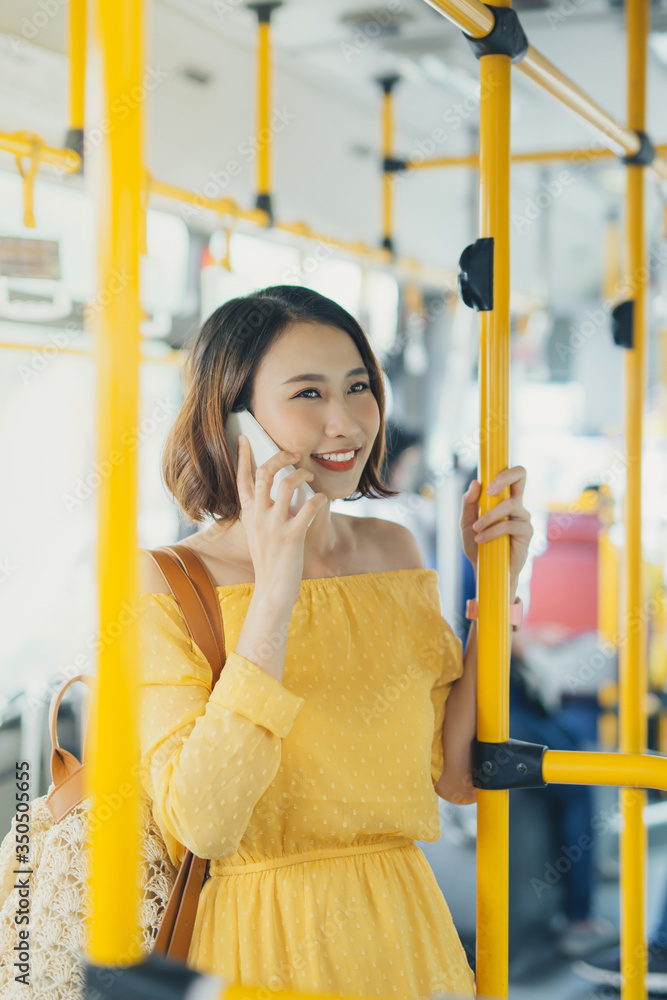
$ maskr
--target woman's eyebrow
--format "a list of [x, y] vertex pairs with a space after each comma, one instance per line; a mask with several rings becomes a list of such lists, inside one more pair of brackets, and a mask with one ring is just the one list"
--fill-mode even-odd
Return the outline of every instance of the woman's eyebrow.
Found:
[[[297, 375], [285, 380], [282, 384], [305, 381], [312, 381], [323, 382], [327, 381], [327, 377], [323, 374], [311, 373], [307, 373], [303, 374]], [[355, 375], [359, 375], [363, 374], [368, 375], [368, 370], [364, 367], [358, 367], [347, 372], [345, 378]]]

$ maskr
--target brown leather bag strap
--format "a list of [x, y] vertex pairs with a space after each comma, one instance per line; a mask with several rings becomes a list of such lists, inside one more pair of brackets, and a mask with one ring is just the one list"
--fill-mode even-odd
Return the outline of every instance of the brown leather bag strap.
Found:
[[51, 759], [51, 776], [54, 787], [46, 797], [46, 803], [56, 824], [76, 806], [85, 798], [84, 776], [84, 766], [75, 755], [59, 746], [57, 731], [57, 721], [62, 697], [71, 684], [77, 681], [83, 681], [93, 692], [95, 678], [91, 675], [76, 675], [61, 686], [51, 699], [49, 714], [49, 730], [52, 744]]
[[81, 766], [81, 763], [75, 755], [59, 746], [57, 731], [57, 721], [62, 697], [71, 684], [80, 681], [84, 683], [93, 691], [95, 678], [91, 675], [80, 674], [71, 678], [58, 689], [51, 699], [48, 723], [52, 746], [51, 763], [51, 774], [54, 784], [58, 784]]
[[186, 964], [188, 955], [199, 901], [206, 873], [208, 862], [194, 855], [187, 849], [180, 867], [159, 927], [153, 947], [153, 953], [163, 955]]
[[218, 680], [225, 662], [226, 654], [223, 623], [217, 591], [204, 564], [194, 552], [185, 545], [161, 546], [153, 550], [143, 550], [153, 559], [178, 603], [193, 640], [200, 649], [212, 668], [212, 689]]
[[[223, 622], [218, 594], [214, 583], [205, 565], [192, 549], [179, 544], [168, 547], [180, 558], [204, 605], [213, 634], [217, 652], [216, 658], [211, 650], [214, 673], [214, 683], [218, 678], [226, 659], [226, 653]], [[220, 666], [218, 671], [217, 666], [219, 661]]]

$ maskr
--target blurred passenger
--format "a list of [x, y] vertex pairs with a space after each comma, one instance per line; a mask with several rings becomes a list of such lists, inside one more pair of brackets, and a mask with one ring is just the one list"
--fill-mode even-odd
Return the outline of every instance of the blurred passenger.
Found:
[[[590, 954], [618, 941], [618, 931], [610, 921], [592, 915], [594, 872], [595, 833], [591, 823], [593, 816], [593, 792], [588, 785], [549, 784], [542, 790], [549, 805], [560, 848], [571, 863], [563, 873], [564, 909], [554, 923], [559, 951], [567, 957], [578, 957]], [[565, 701], [558, 710], [548, 712], [542, 703], [533, 696], [522, 677], [521, 665], [526, 639], [517, 632], [513, 637], [510, 670], [510, 730], [512, 738], [545, 745], [554, 750], [580, 751], [596, 749], [598, 703], [574, 698]], [[545, 648], [560, 646], [565, 635], [552, 628], [531, 633], [531, 641], [541, 641]]]
[[[648, 945], [648, 968], [645, 980], [646, 990], [655, 993], [667, 994], [667, 885], [665, 885], [662, 909], [658, 923]], [[573, 966], [574, 971], [590, 981], [621, 989], [621, 957], [620, 946], [600, 950], [584, 960], [577, 961]]]

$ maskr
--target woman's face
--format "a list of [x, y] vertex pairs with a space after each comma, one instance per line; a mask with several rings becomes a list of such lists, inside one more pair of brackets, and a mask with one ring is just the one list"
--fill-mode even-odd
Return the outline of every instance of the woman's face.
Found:
[[[357, 347], [349, 335], [338, 328], [322, 324], [299, 322], [288, 328], [274, 342], [257, 370], [254, 382], [252, 407], [255, 418], [280, 448], [300, 453], [296, 468], [306, 468], [315, 474], [309, 485], [316, 492], [322, 492], [330, 499], [346, 497], [355, 491], [379, 430], [380, 416], [378, 404], [370, 388], [369, 376]], [[313, 457], [355, 451], [353, 461], [323, 463]]]

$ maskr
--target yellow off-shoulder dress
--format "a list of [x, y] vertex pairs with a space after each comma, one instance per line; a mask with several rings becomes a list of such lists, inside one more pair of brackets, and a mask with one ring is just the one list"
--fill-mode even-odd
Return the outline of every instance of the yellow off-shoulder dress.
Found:
[[463, 669], [461, 643], [441, 614], [436, 570], [420, 568], [303, 580], [288, 628], [285, 669], [282, 683], [234, 650], [253, 592], [254, 584], [218, 586], [228, 658], [212, 693], [212, 672], [199, 647], [193, 643], [173, 595], [141, 594], [142, 673], [140, 715], [141, 776], [173, 863], [180, 863], [185, 848], [210, 861], [196, 916], [187, 965], [201, 972], [222, 974], [231, 984], [347, 995], [375, 995], [415, 1000], [439, 993], [474, 997], [474, 978], [445, 901], [417, 840], [436, 841], [440, 834], [439, 800], [434, 788], [443, 766], [441, 731], [448, 693]]

